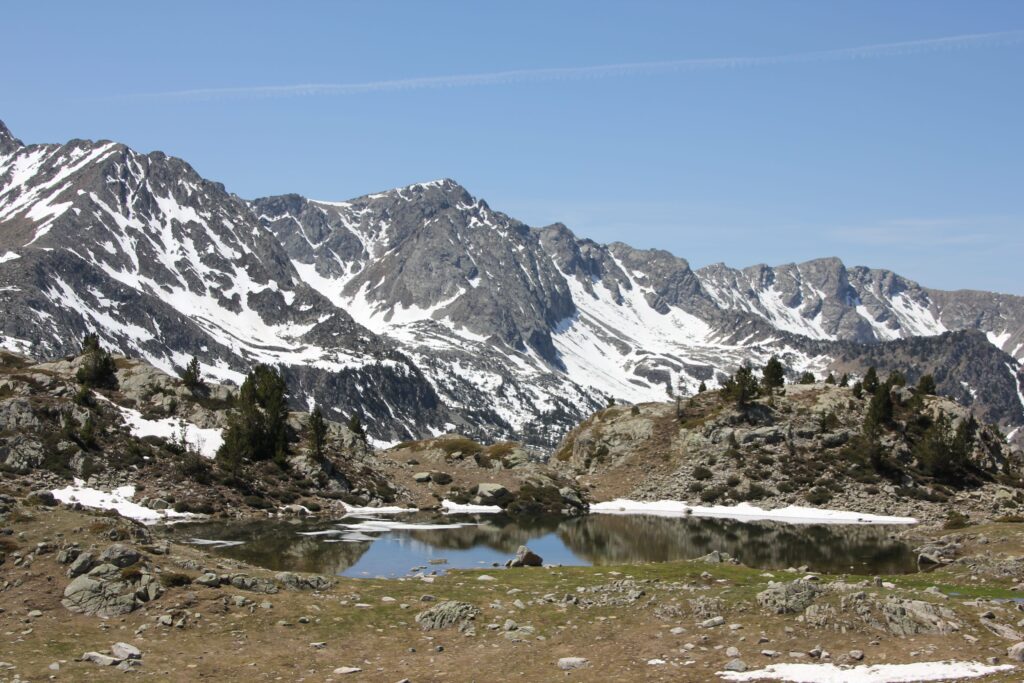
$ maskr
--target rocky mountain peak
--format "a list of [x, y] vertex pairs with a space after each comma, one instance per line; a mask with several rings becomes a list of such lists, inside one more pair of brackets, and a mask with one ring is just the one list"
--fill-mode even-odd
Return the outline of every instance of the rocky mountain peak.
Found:
[[15, 138], [3, 121], [0, 119], [0, 153], [8, 154], [24, 146], [21, 140]]

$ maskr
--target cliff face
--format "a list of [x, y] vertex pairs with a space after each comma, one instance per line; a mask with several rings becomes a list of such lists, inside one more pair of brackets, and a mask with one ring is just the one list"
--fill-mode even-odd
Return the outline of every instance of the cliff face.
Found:
[[[857, 397], [852, 389], [826, 384], [788, 385], [781, 394], [759, 398], [742, 410], [713, 390], [679, 402], [610, 407], [596, 413], [568, 435], [553, 455], [552, 463], [577, 476], [596, 501], [621, 497], [645, 500], [684, 500], [696, 505], [733, 505], [744, 501], [763, 507], [799, 505], [857, 510], [938, 520], [954, 509], [995, 516], [1014, 512], [1024, 501], [1020, 477], [1024, 460], [1020, 451], [1008, 445], [994, 428], [974, 424], [970, 411], [945, 398], [918, 395], [906, 387], [892, 387], [893, 419], [878, 430], [877, 440], [866, 439], [864, 426], [871, 402], [867, 394]], [[955, 461], [962, 454], [960, 461], [946, 469], [945, 454]], [[960, 446], [956, 434], [969, 434]]]

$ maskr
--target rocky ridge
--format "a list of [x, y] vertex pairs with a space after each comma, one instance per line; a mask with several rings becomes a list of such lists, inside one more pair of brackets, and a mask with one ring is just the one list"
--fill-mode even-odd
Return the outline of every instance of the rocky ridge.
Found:
[[[66, 144], [26, 145], [0, 125], [0, 298], [7, 314], [0, 323], [0, 345], [47, 360], [74, 352], [83, 333], [95, 329], [111, 347], [172, 373], [196, 354], [208, 379], [237, 382], [255, 362], [281, 365], [295, 406], [324, 405], [339, 422], [359, 412], [375, 441], [390, 444], [443, 432], [525, 440], [548, 447], [610, 396], [630, 403], [657, 400], [669, 393], [692, 393], [702, 381], [713, 386], [743, 362], [761, 363], [777, 353], [795, 370], [822, 373], [839, 361], [856, 370], [856, 356], [870, 353], [876, 366], [901, 357], [900, 340], [914, 340], [923, 356], [942, 360], [964, 352], [985, 356], [984, 371], [938, 377], [941, 392], [974, 405], [1008, 432], [1024, 424], [1024, 298], [998, 294], [930, 290], [888, 271], [846, 266], [836, 259], [735, 270], [720, 264], [695, 270], [673, 254], [581, 239], [560, 223], [536, 229], [498, 212], [451, 180], [422, 183], [341, 202], [314, 201], [294, 194], [245, 201], [196, 173], [186, 162], [157, 152], [142, 154], [115, 142], [74, 140]], [[989, 359], [980, 343], [1000, 354]]]

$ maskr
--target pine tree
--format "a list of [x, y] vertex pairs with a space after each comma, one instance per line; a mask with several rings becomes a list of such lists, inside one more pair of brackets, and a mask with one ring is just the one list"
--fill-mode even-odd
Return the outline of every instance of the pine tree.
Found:
[[890, 374], [886, 381], [886, 383], [890, 388], [896, 386], [905, 386], [907, 382], [903, 373], [897, 370], [893, 370]]
[[310, 436], [310, 442], [313, 453], [317, 460], [323, 460], [327, 431], [327, 427], [321, 410], [319, 406], [315, 406], [311, 412], [308, 419], [308, 428]]
[[762, 385], [769, 395], [777, 388], [784, 386], [785, 380], [785, 369], [778, 357], [773, 355], [767, 362], [764, 367], [762, 373]]
[[365, 429], [359, 416], [357, 413], [353, 413], [348, 421], [347, 425], [350, 431], [365, 442], [367, 439], [367, 435]]
[[867, 413], [865, 419], [865, 424], [867, 428], [872, 430], [891, 425], [893, 419], [894, 409], [889, 387], [881, 384], [876, 390], [869, 404]]
[[227, 470], [235, 474], [243, 462], [273, 459], [283, 469], [287, 463], [288, 413], [285, 384], [279, 373], [269, 366], [261, 364], [255, 367], [248, 375], [239, 392], [235, 410], [229, 420], [224, 436], [224, 443], [218, 451], [217, 458]]
[[104, 350], [96, 333], [87, 333], [83, 339], [83, 351], [84, 361], [76, 373], [76, 378], [81, 385], [91, 388], [117, 388], [116, 366], [110, 353]]
[[830, 372], [824, 381], [825, 381], [826, 384], [834, 385], [838, 382], [837, 381], [834, 375]]
[[809, 371], [805, 371], [800, 377], [799, 382], [800, 384], [807, 385], [814, 384], [816, 380], [814, 374]]
[[199, 361], [194, 355], [185, 368], [180, 374], [183, 384], [194, 394], [200, 392], [206, 388], [205, 380], [202, 377]]
[[863, 386], [862, 382], [858, 381], [852, 385], [851, 389], [853, 394], [856, 399], [861, 399], [863, 395]]
[[862, 388], [868, 393], [873, 395], [877, 390], [879, 386], [879, 381], [877, 372], [874, 366], [871, 366], [867, 371], [862, 381]]
[[848, 387], [850, 384], [850, 379], [848, 373], [843, 373], [839, 381], [838, 386], [843, 387]]
[[937, 387], [934, 378], [931, 374], [924, 374], [919, 380], [917, 386], [917, 393], [922, 396], [927, 395], [935, 395], [937, 392]]
[[707, 389], [706, 383], [703, 381], [701, 381], [698, 387], [698, 393], [703, 393], [708, 390]]
[[735, 402], [736, 406], [742, 409], [748, 406], [752, 400], [758, 396], [758, 383], [750, 367], [745, 365], [737, 369], [736, 373], [724, 383], [722, 390], [722, 397]]

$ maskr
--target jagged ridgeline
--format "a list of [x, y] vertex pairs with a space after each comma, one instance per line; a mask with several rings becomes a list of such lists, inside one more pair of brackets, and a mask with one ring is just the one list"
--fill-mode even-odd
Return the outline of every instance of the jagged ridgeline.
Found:
[[314, 201], [294, 194], [248, 201], [199, 176], [186, 162], [156, 152], [142, 155], [119, 143], [74, 140], [66, 144], [25, 145], [0, 125], [0, 345], [44, 360], [78, 352], [83, 334], [94, 330], [107, 348], [178, 373], [195, 354], [204, 377], [237, 383], [259, 362], [280, 367], [294, 408], [316, 403], [332, 421], [361, 417], [372, 439], [393, 442], [445, 431], [554, 445], [570, 427], [608, 401], [650, 402], [717, 384], [746, 360], [758, 366], [777, 353], [791, 373], [862, 372], [871, 364], [915, 376], [931, 372], [942, 392], [970, 405], [1009, 433], [1024, 423], [1024, 298], [983, 292], [946, 292], [928, 289], [888, 271], [846, 267], [837, 259], [737, 270], [719, 264], [693, 271], [686, 261], [663, 251], [640, 251], [621, 243], [603, 245], [579, 238], [561, 224], [536, 229], [494, 210], [451, 180], [425, 183], [342, 202]]

